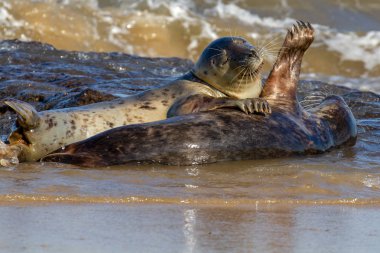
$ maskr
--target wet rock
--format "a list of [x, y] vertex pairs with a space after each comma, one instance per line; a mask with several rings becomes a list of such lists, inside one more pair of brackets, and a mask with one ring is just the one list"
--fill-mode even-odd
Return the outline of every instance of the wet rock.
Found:
[[379, 118], [380, 120], [380, 95], [370, 92], [353, 91], [344, 95], [343, 97], [352, 110], [352, 111], [357, 119], [370, 118]]
[[47, 106], [51, 106], [50, 107], [45, 107], [46, 109], [44, 110], [52, 109], [56, 109], [70, 107], [86, 105], [88, 104], [100, 102], [112, 100], [116, 98], [115, 96], [102, 92], [87, 88], [79, 93], [80, 94], [69, 96], [64, 94], [48, 101]]

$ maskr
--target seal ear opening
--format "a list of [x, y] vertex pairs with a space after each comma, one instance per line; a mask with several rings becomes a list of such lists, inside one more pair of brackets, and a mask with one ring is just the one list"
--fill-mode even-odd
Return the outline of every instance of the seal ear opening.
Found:
[[33, 129], [38, 127], [40, 123], [40, 118], [37, 111], [36, 110], [33, 106], [25, 102], [18, 100], [9, 98], [4, 101], [4, 103], [14, 110], [17, 114], [18, 115], [18, 119], [17, 121], [20, 126], [26, 129]]

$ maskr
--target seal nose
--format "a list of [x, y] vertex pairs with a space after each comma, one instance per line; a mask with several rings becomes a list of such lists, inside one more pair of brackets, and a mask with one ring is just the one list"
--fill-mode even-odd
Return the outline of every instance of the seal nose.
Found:
[[255, 49], [251, 49], [249, 53], [250, 58], [251, 57], [255, 57], [258, 58], [257, 51], [256, 53]]

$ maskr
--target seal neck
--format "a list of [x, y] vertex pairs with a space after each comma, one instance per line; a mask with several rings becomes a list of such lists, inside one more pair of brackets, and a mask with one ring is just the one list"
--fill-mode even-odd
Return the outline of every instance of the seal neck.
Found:
[[192, 68], [191, 70], [182, 76], [182, 79], [186, 80], [200, 83], [204, 84], [208, 86], [212, 86], [210, 84], [204, 81], [204, 80], [200, 78], [196, 75], [194, 70]]
[[239, 83], [239, 85], [231, 84], [232, 85], [222, 86], [218, 85], [218, 83], [211, 83], [207, 82], [197, 75], [195, 70], [192, 70], [183, 76], [184, 79], [201, 83], [206, 85], [213, 89], [214, 89], [228, 97], [239, 99], [251, 98], [255, 97], [259, 97], [263, 87], [262, 81], [260, 76], [257, 76], [255, 80], [245, 83]]
[[216, 90], [221, 93], [225, 95], [226, 96], [230, 96], [225, 91], [220, 89], [209, 83], [205, 81], [196, 75], [195, 71], [193, 69], [191, 70], [183, 76], [181, 77], [186, 80], [200, 83], [205, 85], [209, 87], [213, 90]]

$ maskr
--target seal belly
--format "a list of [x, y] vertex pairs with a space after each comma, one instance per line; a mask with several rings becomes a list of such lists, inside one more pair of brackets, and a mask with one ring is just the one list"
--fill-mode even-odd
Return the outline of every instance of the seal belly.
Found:
[[[130, 109], [124, 106], [132, 101], [126, 100], [123, 105], [118, 107], [112, 105], [112, 108], [106, 105], [99, 105], [79, 109], [81, 110], [72, 109], [40, 112], [40, 124], [38, 128], [28, 130], [24, 130], [23, 134], [28, 144], [27, 149], [24, 153], [22, 160], [33, 161], [37, 160], [41, 157], [50, 152], [68, 144], [82, 140], [109, 129], [125, 125], [145, 122], [149, 116], [145, 108]], [[152, 120], [165, 118], [166, 114], [167, 108], [161, 108], [161, 113], [157, 112]]]

